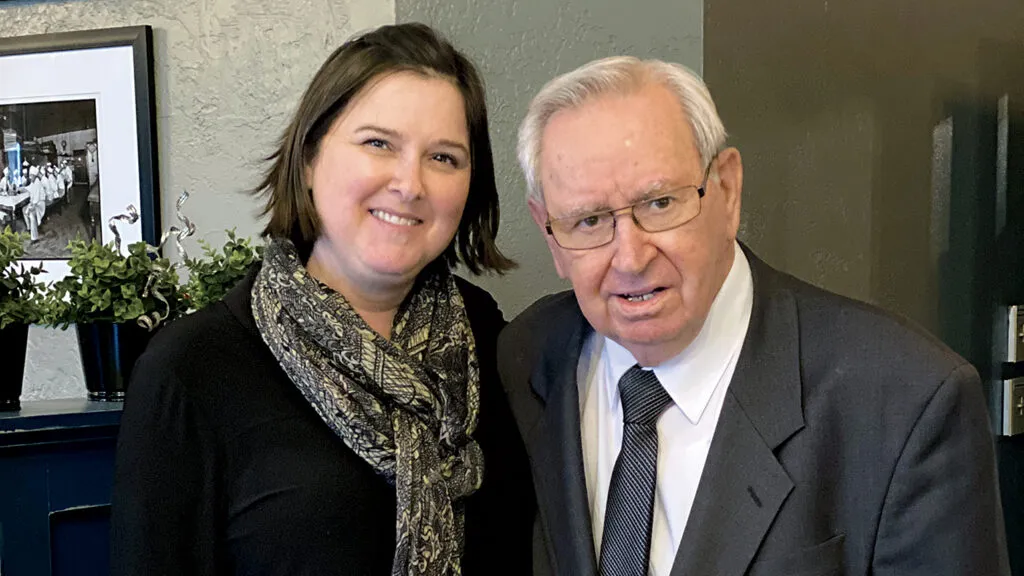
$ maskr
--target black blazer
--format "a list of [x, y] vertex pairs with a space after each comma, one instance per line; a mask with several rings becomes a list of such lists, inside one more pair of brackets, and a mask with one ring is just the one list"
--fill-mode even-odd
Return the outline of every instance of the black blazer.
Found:
[[[112, 574], [125, 576], [190, 575], [390, 575], [395, 546], [395, 490], [331, 431], [288, 378], [264, 343], [252, 317], [250, 295], [256, 268], [223, 301], [162, 328], [136, 366], [124, 410], [118, 443], [112, 510]], [[466, 546], [463, 574], [522, 574], [529, 571], [530, 528], [535, 512], [527, 460], [495, 371], [496, 335], [505, 322], [495, 302], [486, 292], [458, 278], [477, 347], [481, 371], [481, 414], [476, 436], [486, 457], [482, 488], [466, 500]]]
[[[672, 576], [811, 575], [993, 575], [1009, 573], [995, 472], [993, 445], [979, 378], [971, 365], [924, 332], [873, 307], [822, 291], [772, 269], [747, 251], [753, 275], [754, 301], [751, 320], [672, 571]], [[541, 299], [508, 326], [499, 339], [499, 370], [530, 457], [539, 507], [534, 542], [534, 573], [579, 576], [596, 575], [596, 561], [582, 458], [576, 368], [582, 344], [591, 331], [571, 291]]]

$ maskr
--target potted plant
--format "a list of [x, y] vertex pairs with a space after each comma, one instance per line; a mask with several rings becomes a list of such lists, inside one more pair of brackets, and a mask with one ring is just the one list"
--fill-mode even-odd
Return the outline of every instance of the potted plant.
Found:
[[6, 361], [0, 373], [0, 411], [20, 410], [20, 399], [26, 354], [28, 325], [40, 322], [43, 312], [43, 286], [35, 280], [42, 271], [41, 267], [26, 267], [16, 261], [24, 255], [24, 243], [28, 238], [28, 234], [14, 232], [8, 225], [0, 234], [0, 348]]
[[152, 332], [160, 323], [177, 315], [183, 307], [176, 272], [167, 259], [158, 256], [155, 248], [144, 242], [129, 244], [127, 255], [122, 255], [116, 243], [102, 244], [94, 240], [90, 242], [75, 240], [70, 243], [69, 275], [55, 283], [48, 299], [48, 323], [66, 328], [71, 324], [76, 324], [89, 398], [96, 400], [123, 400], [132, 367], [147, 345]]
[[203, 250], [203, 258], [185, 258], [184, 263], [189, 272], [189, 279], [183, 290], [183, 295], [190, 311], [196, 311], [222, 299], [233, 286], [245, 276], [254, 262], [262, 260], [264, 247], [259, 245], [254, 246], [249, 238], [237, 239], [235, 229], [225, 231], [229, 239], [219, 251], [203, 240], [197, 241]]

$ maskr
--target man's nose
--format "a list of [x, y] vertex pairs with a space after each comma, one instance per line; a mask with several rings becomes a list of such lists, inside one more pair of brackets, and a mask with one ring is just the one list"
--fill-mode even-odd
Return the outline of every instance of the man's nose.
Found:
[[650, 234], [639, 227], [634, 219], [631, 211], [615, 213], [615, 238], [613, 244], [615, 250], [612, 262], [612, 266], [616, 271], [628, 274], [641, 274], [653, 259], [658, 249], [649, 242]]

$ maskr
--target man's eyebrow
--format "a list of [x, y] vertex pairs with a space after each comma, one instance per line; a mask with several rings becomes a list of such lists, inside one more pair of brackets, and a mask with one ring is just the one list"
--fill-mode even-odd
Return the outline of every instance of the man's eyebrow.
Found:
[[594, 206], [576, 205], [563, 214], [555, 217], [554, 219], [572, 218], [587, 215], [604, 212], [606, 212], [612, 209], [610, 206], [605, 203]]
[[[640, 190], [636, 195], [632, 196], [630, 202], [627, 206], [641, 202], [654, 199], [662, 196], [669, 192], [682, 188], [682, 186], [674, 186], [664, 181], [658, 181]], [[598, 213], [607, 212], [615, 209], [606, 202], [594, 206], [578, 205], [571, 208], [561, 215], [556, 216], [552, 215], [552, 219], [562, 219], [576, 217]], [[620, 205], [618, 209], [625, 207]]]
[[653, 199], [661, 196], [677, 188], [677, 187], [668, 185], [666, 182], [660, 181], [652, 184], [641, 190], [639, 193], [632, 197], [632, 203], [634, 203]]

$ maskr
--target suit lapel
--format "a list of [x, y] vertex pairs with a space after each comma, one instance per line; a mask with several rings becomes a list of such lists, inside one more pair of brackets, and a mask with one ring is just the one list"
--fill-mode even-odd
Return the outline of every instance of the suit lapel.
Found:
[[792, 295], [778, 284], [779, 275], [744, 248], [754, 279], [754, 303], [749, 327], [723, 407], [691, 512], [674, 563], [671, 576], [694, 576], [708, 574], [719, 576], [739, 576], [745, 572], [784, 501], [794, 486], [773, 450], [803, 427], [799, 357], [799, 339], [796, 310]]
[[527, 442], [534, 457], [535, 482], [541, 518], [551, 549], [552, 559], [559, 575], [594, 576], [597, 570], [582, 454], [578, 389], [576, 379], [577, 363], [588, 328], [573, 298], [565, 318], [552, 318], [552, 326], [565, 326], [563, 330], [554, 333], [545, 344], [545, 354], [531, 375], [531, 386], [544, 403], [543, 412], [537, 424], [528, 435]]

